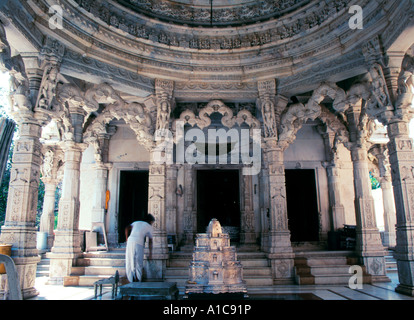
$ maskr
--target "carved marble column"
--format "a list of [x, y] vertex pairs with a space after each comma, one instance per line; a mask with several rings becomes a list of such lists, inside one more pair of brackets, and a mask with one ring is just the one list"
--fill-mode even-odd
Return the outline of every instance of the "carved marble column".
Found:
[[255, 248], [256, 242], [255, 223], [253, 201], [253, 194], [252, 175], [243, 175], [243, 198], [244, 202], [242, 206], [241, 217], [240, 243], [246, 249], [250, 247], [253, 249]]
[[[13, 157], [13, 164], [11, 170], [7, 208], [5, 222], [1, 229], [0, 243], [12, 244], [12, 257], [16, 266], [20, 281], [20, 285], [23, 298], [33, 297], [39, 293], [34, 289], [37, 263], [40, 261], [36, 247], [36, 229], [35, 224], [40, 173], [41, 157], [41, 145], [39, 140], [41, 133], [41, 127], [39, 123], [33, 116], [32, 112], [28, 112], [21, 116], [19, 123], [19, 138], [16, 142]], [[3, 289], [4, 282], [1, 280], [1, 289]]]
[[148, 261], [144, 266], [146, 273], [147, 279], [162, 279], [165, 273], [166, 261], [168, 258], [168, 247], [166, 225], [166, 165], [158, 164], [151, 164], [149, 168], [149, 178], [148, 213], [151, 213], [155, 217], [155, 221], [153, 225], [154, 232], [153, 237], [153, 253], [152, 255], [153, 261]]
[[[263, 156], [266, 162], [268, 183], [263, 184], [269, 188], [269, 212], [265, 212], [265, 216], [269, 215], [269, 230], [267, 234], [267, 257], [271, 261], [274, 283], [277, 284], [293, 283], [294, 255], [291, 244], [288, 223], [286, 191], [284, 159], [284, 152], [290, 143], [284, 141], [280, 141], [279, 131], [281, 122], [281, 116], [288, 103], [288, 99], [281, 97], [276, 98], [276, 83], [275, 79], [258, 81], [259, 98], [257, 104], [261, 110], [263, 125], [263, 136], [262, 140]], [[266, 196], [264, 203], [266, 205]]]
[[286, 195], [284, 156], [284, 149], [278, 146], [274, 146], [266, 150], [269, 168], [270, 209], [270, 229], [268, 237], [269, 241], [269, 247], [267, 255], [271, 262], [273, 270], [275, 284], [292, 283], [294, 261], [294, 255], [291, 244], [290, 237], [290, 232], [288, 228], [287, 202]]
[[381, 187], [383, 200], [384, 220], [384, 228], [383, 243], [385, 247], [392, 248], [396, 247], [396, 214], [394, 196], [392, 184], [391, 171], [388, 154], [388, 148], [384, 145], [376, 145], [370, 149], [370, 153], [374, 155], [378, 162], [379, 170], [380, 175], [379, 180]]
[[354, 146], [351, 149], [351, 155], [353, 164], [355, 199], [355, 204], [357, 227], [357, 237], [356, 252], [361, 257], [362, 261], [366, 268], [368, 274], [372, 276], [374, 281], [387, 280], [385, 274], [386, 274], [385, 265], [384, 250], [379, 231], [376, 225], [374, 201], [372, 197], [367, 152], [366, 147]]
[[384, 233], [383, 242], [385, 247], [392, 248], [396, 247], [396, 214], [394, 196], [392, 181], [391, 175], [388, 176], [380, 177], [380, 181], [383, 199], [384, 215]]
[[331, 230], [335, 231], [339, 229], [344, 227], [345, 221], [345, 212], [344, 207], [341, 200], [340, 189], [341, 184], [339, 171], [340, 167], [338, 162], [331, 163], [325, 163], [324, 166], [326, 168], [328, 180], [328, 189], [330, 209], [331, 219]]
[[49, 146], [44, 149], [44, 157], [42, 171], [42, 179], [45, 186], [45, 190], [42, 215], [41, 215], [39, 231], [41, 232], [45, 232], [48, 234], [47, 239], [47, 246], [49, 250], [53, 246], [54, 236], [53, 231], [54, 233], [55, 215], [54, 216], [55, 208], [55, 198], [56, 190], [58, 183], [58, 179], [57, 175], [59, 167], [59, 160], [61, 157], [61, 150], [56, 146]]
[[341, 200], [340, 189], [340, 176], [339, 172], [340, 166], [339, 160], [337, 158], [335, 140], [336, 142], [336, 133], [325, 129], [322, 135], [324, 140], [325, 148], [325, 152], [327, 161], [322, 165], [326, 168], [328, 180], [328, 186], [329, 200], [331, 219], [331, 230], [335, 231], [344, 226], [345, 222], [345, 214], [344, 207]]
[[397, 260], [399, 279], [400, 283], [395, 291], [414, 296], [414, 175], [413, 164], [414, 160], [413, 141], [409, 136], [409, 132], [408, 121], [404, 121], [396, 119], [389, 123], [388, 128], [388, 133], [390, 140], [388, 144], [389, 155], [391, 167], [392, 181], [395, 199], [397, 224], [396, 229], [396, 242], [395, 257]]
[[375, 207], [371, 187], [369, 172], [369, 166], [368, 153], [369, 139], [373, 131], [374, 122], [368, 117], [366, 107], [361, 96], [353, 93], [355, 88], [358, 88], [358, 84], [350, 88], [349, 99], [350, 105], [345, 114], [347, 119], [349, 132], [349, 141], [344, 145], [350, 150], [353, 166], [356, 222], [357, 226], [356, 233], [356, 254], [359, 256], [361, 264], [365, 265], [367, 273], [371, 275], [372, 281], [390, 281], [386, 274], [384, 251], [379, 231], [376, 224]]
[[266, 157], [266, 153], [262, 151], [262, 169], [260, 173], [259, 187], [260, 193], [261, 222], [261, 249], [264, 253], [269, 251], [269, 243], [268, 236], [270, 229], [270, 204], [269, 178], [268, 163]]
[[58, 220], [58, 224], [55, 233], [55, 239], [54, 244], [48, 257], [51, 258], [50, 267], [50, 275], [49, 282], [53, 284], [62, 284], [65, 276], [70, 275], [72, 266], [75, 261], [81, 254], [79, 228], [79, 210], [80, 204], [79, 200], [80, 180], [80, 165], [83, 151], [86, 149], [86, 145], [82, 143], [77, 143], [73, 141], [67, 141], [62, 144], [62, 148], [64, 152], [64, 175], [62, 183], [62, 195], [59, 203]]
[[105, 223], [105, 212], [106, 196], [108, 177], [108, 171], [112, 168], [112, 164], [108, 162], [109, 141], [111, 136], [116, 132], [116, 127], [111, 126], [106, 128], [104, 132], [100, 132], [85, 139], [85, 141], [94, 147], [94, 151], [95, 163], [92, 167], [95, 171], [96, 182], [93, 197], [93, 201], [91, 222], [101, 222]]
[[[167, 189], [167, 167], [171, 164], [163, 163], [159, 163], [159, 159], [154, 158], [160, 156], [155, 152], [158, 146], [154, 145], [150, 152], [149, 180], [148, 207], [148, 212], [152, 214], [155, 218], [153, 226], [154, 230], [153, 245], [153, 261], [146, 261], [144, 267], [146, 271], [146, 277], [149, 279], [163, 279], [166, 267], [166, 261], [169, 257], [168, 250], [166, 213]], [[157, 111], [155, 125], [156, 134], [162, 136], [170, 129], [170, 117], [174, 102], [173, 98], [174, 82], [167, 80], [156, 79], [155, 84], [155, 94]]]
[[166, 168], [167, 171], [166, 174], [167, 179], [166, 184], [166, 226], [167, 234], [177, 237], [177, 177], [178, 169], [176, 165], [168, 165]]
[[50, 266], [50, 275], [49, 282], [53, 284], [62, 284], [65, 276], [70, 275], [73, 264], [81, 254], [79, 228], [79, 216], [80, 166], [83, 152], [86, 148], [88, 144], [83, 143], [83, 127], [85, 115], [83, 94], [75, 85], [68, 84], [62, 86], [58, 94], [62, 104], [63, 112], [60, 119], [62, 123], [60, 126], [63, 140], [60, 145], [64, 153], [64, 174], [62, 184], [62, 195], [59, 203], [58, 216], [58, 225], [55, 234], [55, 240], [51, 252], [46, 255], [51, 259]]
[[[6, 37], [6, 32], [0, 21], [0, 45], [1, 49], [0, 70], [9, 72], [11, 77], [10, 99], [11, 103], [11, 114], [19, 126], [20, 136], [16, 143], [13, 158], [6, 215], [0, 238], [0, 242], [13, 245], [12, 250], [12, 257], [17, 268], [23, 298], [29, 298], [39, 294], [34, 287], [37, 263], [39, 259], [36, 247], [36, 229], [35, 224], [37, 205], [42, 150], [40, 140], [42, 126], [47, 124], [54, 110], [49, 107], [53, 104], [41, 105], [36, 104], [38, 96], [39, 86], [43, 65], [39, 65], [37, 56], [27, 57], [24, 61], [21, 55], [10, 56], [12, 51]], [[1, 289], [4, 289], [4, 281], [1, 281]], [[55, 55], [52, 51], [50, 56]], [[29, 68], [25, 69], [28, 64]]]
[[186, 163], [184, 166], [184, 244], [190, 247], [194, 246], [194, 238], [197, 232], [197, 219], [195, 207], [194, 194], [194, 183], [195, 179], [194, 175], [194, 171], [191, 164]]
[[107, 232], [106, 219], [106, 211], [105, 207], [106, 203], [106, 195], [108, 180], [108, 173], [112, 167], [112, 163], [108, 163], [96, 162], [92, 167], [95, 172], [95, 183], [93, 197], [93, 203], [91, 219], [91, 223], [99, 222], [104, 223], [105, 230], [98, 229], [97, 232], [102, 236], [101, 241], [103, 238], [103, 234], [100, 232], [104, 231]]

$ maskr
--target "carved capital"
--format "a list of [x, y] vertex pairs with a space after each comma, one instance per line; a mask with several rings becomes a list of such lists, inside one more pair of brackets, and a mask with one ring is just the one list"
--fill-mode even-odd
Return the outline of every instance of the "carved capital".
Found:
[[46, 35], [44, 41], [43, 46], [40, 51], [39, 58], [39, 64], [42, 68], [45, 64], [59, 65], [61, 62], [65, 53], [65, 46], [59, 41], [55, 39], [54, 39], [48, 35]]

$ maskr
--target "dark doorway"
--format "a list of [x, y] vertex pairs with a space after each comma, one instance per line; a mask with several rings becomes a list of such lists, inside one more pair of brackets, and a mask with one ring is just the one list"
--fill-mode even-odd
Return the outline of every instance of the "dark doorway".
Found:
[[149, 171], [121, 171], [120, 178], [119, 210], [118, 215], [118, 239], [119, 243], [125, 242], [125, 227], [131, 223], [138, 220], [142, 220], [148, 211], [148, 183]]
[[287, 206], [289, 225], [289, 229], [291, 233], [291, 242], [319, 241], [319, 220], [315, 174], [315, 170], [285, 170], [286, 178]]
[[211, 219], [216, 218], [222, 226], [226, 226], [236, 228], [240, 228], [240, 208], [239, 185], [239, 170], [197, 170], [197, 231], [200, 233], [204, 233]]

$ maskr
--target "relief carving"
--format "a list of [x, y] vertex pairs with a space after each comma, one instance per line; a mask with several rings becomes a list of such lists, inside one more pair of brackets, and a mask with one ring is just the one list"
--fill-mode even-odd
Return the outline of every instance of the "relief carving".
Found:
[[173, 122], [173, 130], [175, 130], [176, 124], [177, 121], [181, 121], [192, 126], [192, 127], [196, 125], [201, 129], [208, 127], [211, 123], [210, 115], [215, 112], [221, 113], [222, 117], [221, 122], [224, 126], [230, 129], [236, 124], [240, 126], [245, 122], [251, 129], [255, 128], [259, 129], [261, 126], [260, 122], [247, 110], [242, 110], [235, 116], [233, 116], [233, 111], [222, 102], [218, 100], [213, 100], [207, 104], [207, 106], [201, 109], [197, 117], [194, 112], [190, 110], [185, 110], [181, 113], [179, 118]]

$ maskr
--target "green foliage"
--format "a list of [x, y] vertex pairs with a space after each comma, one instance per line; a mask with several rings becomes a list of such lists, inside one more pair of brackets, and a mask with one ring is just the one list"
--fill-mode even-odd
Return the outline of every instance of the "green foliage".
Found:
[[4, 225], [6, 211], [9, 186], [11, 169], [12, 163], [12, 156], [14, 148], [14, 140], [12, 140], [11, 146], [9, 152], [9, 156], [3, 176], [0, 186], [0, 226]]
[[372, 190], [375, 190], [381, 188], [381, 186], [378, 180], [373, 176], [371, 172], [370, 173], [369, 172], [370, 178]]

